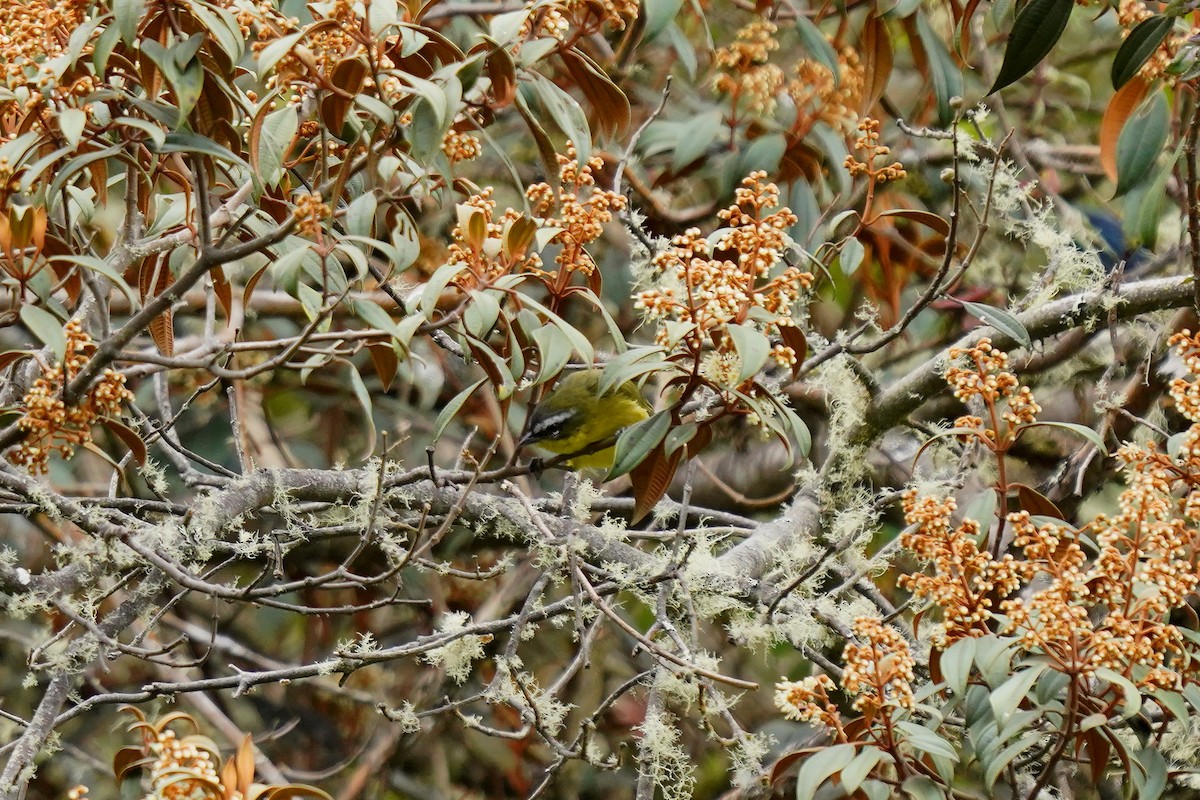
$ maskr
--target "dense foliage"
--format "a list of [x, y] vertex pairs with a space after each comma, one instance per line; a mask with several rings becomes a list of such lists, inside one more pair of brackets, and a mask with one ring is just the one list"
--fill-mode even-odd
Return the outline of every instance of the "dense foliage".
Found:
[[[112, 778], [153, 798], [772, 797], [1181, 797], [1200, 782], [1200, 242], [1197, 159], [1200, 16], [1189, 4], [1110, 0], [775, 2], [684, 0], [327, 0], [11, 0], [0, 5], [0, 566], [0, 798], [117, 797]], [[618, 436], [611, 469], [569, 470], [570, 452], [550, 457], [517, 448], [530, 411], [575, 367], [598, 368], [602, 390], [636, 384], [654, 411]]]

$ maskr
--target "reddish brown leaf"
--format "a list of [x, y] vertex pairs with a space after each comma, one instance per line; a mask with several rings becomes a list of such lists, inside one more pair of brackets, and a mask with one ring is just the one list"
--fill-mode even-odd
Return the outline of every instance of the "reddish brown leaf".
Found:
[[864, 81], [860, 111], [864, 115], [868, 114], [884, 93], [893, 65], [893, 53], [886, 23], [871, 11], [866, 20], [860, 36], [858, 50], [864, 72]]
[[796, 362], [792, 367], [793, 380], [799, 377], [799, 371], [807, 357], [808, 347], [806, 337], [799, 327], [792, 325], [786, 325], [779, 328], [780, 334], [784, 345], [792, 349], [796, 356]]
[[[149, 258], [144, 261], [139, 272], [138, 281], [142, 301], [157, 297], [171, 285], [173, 278], [164, 256], [157, 258]], [[160, 352], [167, 357], [173, 355], [174, 336], [173, 331], [173, 310], [168, 306], [163, 313], [155, 317], [148, 325], [148, 329]]]
[[391, 345], [385, 344], [367, 344], [368, 352], [378, 375], [382, 383], [384, 392], [389, 390], [394, 380], [399, 362]]
[[969, 0], [960, 20], [958, 22], [960, 34], [958, 41], [958, 54], [959, 58], [964, 60], [968, 58], [970, 53], [970, 46], [972, 23], [973, 17], [981, 0]]
[[1065, 520], [1065, 516], [1055, 503], [1033, 488], [1023, 484], [1012, 484], [1017, 490], [1019, 503], [1022, 509], [1033, 515], [1048, 516]]
[[1105, 173], [1110, 180], [1117, 182], [1117, 166], [1116, 162], [1117, 144], [1122, 130], [1130, 117], [1138, 107], [1150, 88], [1150, 84], [1142, 77], [1135, 76], [1113, 95], [1106, 108], [1102, 120], [1099, 133], [1100, 161]]
[[517, 90], [517, 84], [514, 61], [506, 49], [496, 47], [487, 57], [485, 66], [491, 85], [492, 104], [494, 108], [502, 108], [511, 104], [515, 98]]
[[101, 425], [120, 440], [133, 456], [139, 466], [145, 466], [147, 459], [147, 448], [140, 435], [120, 421], [113, 419], [103, 419]]
[[631, 120], [631, 110], [628, 98], [612, 81], [603, 70], [585, 55], [577, 51], [568, 49], [559, 52], [573, 79], [586, 98], [594, 111], [593, 118], [600, 131], [617, 137], [627, 130]]
[[879, 214], [877, 218], [888, 217], [899, 217], [925, 226], [946, 237], [950, 232], [950, 226], [948, 222], [938, 215], [931, 212], [918, 209], [890, 209]]
[[244, 309], [250, 309], [251, 300], [255, 287], [263, 275], [272, 263], [268, 261], [251, 276], [244, 287], [242, 300]]
[[0, 353], [0, 371], [17, 362], [32, 355], [32, 351], [22, 350]]
[[130, 772], [137, 770], [146, 764], [152, 763], [154, 759], [146, 756], [140, 747], [123, 747], [114, 755], [113, 760], [112, 772], [118, 784], [122, 782]]
[[1103, 779], [1110, 755], [1111, 746], [1108, 740], [1099, 730], [1094, 728], [1083, 733], [1084, 746], [1086, 750], [1085, 758], [1089, 765], [1093, 785], [1099, 785]]
[[940, 662], [942, 651], [935, 648], [931, 648], [929, 656], [929, 670], [931, 680], [935, 683], [942, 683], [944, 680], [944, 676], [940, 668]]
[[218, 266], [211, 270], [210, 274], [213, 284], [215, 294], [223, 309], [228, 320], [232, 315], [232, 288], [226, 277], [222, 268]]
[[665, 455], [664, 446], [660, 444], [636, 467], [629, 472], [633, 488], [635, 504], [631, 522], [635, 524], [645, 517], [653, 508], [669, 487], [683, 455], [683, 449], [677, 450], [669, 456]]

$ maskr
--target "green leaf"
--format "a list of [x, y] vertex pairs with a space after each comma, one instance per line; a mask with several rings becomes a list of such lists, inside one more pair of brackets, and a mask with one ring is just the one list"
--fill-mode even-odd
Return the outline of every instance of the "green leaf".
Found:
[[687, 125], [679, 127], [673, 153], [672, 170], [677, 172], [703, 155], [713, 143], [721, 132], [724, 117], [722, 109], [711, 109], [692, 118]]
[[58, 318], [49, 312], [39, 307], [31, 305], [23, 305], [20, 311], [20, 319], [25, 326], [34, 336], [55, 353], [60, 364], [65, 356], [66, 342], [63, 324]]
[[78, 147], [87, 122], [87, 114], [84, 110], [77, 108], [65, 108], [58, 115], [59, 125], [64, 137], [72, 147]]
[[858, 755], [840, 771], [839, 780], [845, 792], [848, 796], [854, 795], [862, 783], [879, 762], [885, 758], [886, 754], [882, 751], [866, 744]]
[[591, 156], [592, 141], [586, 114], [577, 101], [565, 91], [547, 78], [538, 73], [532, 73], [532, 85], [542, 105], [562, 132], [571, 140], [574, 145], [579, 163], [585, 163]]
[[893, 800], [894, 794], [892, 786], [883, 781], [873, 779], [865, 781], [859, 788], [868, 800]]
[[283, 173], [283, 163], [288, 149], [298, 129], [298, 110], [290, 105], [286, 106], [267, 115], [263, 122], [258, 142], [257, 162], [258, 166], [258, 175], [267, 186], [273, 187], [278, 185]]
[[987, 762], [984, 780], [985, 789], [990, 791], [996, 780], [1006, 767], [1023, 752], [1038, 743], [1041, 739], [1043, 734], [1039, 730], [1026, 734], [1016, 741], [1006, 747]]
[[819, 28], [804, 15], [796, 15], [796, 27], [802, 44], [806, 52], [829, 70], [835, 82], [839, 82], [841, 69], [835, 49]]
[[1120, 690], [1123, 696], [1123, 703], [1124, 707], [1120, 713], [1120, 717], [1123, 721], [1131, 718], [1140, 712], [1142, 704], [1141, 694], [1137, 688], [1129, 679], [1109, 668], [1100, 668], [1095, 671], [1095, 677], [1107, 682]]
[[1141, 68], [1164, 40], [1174, 26], [1175, 18], [1170, 16], [1156, 15], [1143, 20], [1131, 31], [1118, 50], [1112, 63], [1111, 76], [1113, 87], [1119, 89], [1137, 74]]
[[275, 40], [271, 42], [259, 53], [257, 61], [257, 72], [260, 79], [266, 78], [268, 73], [275, 65], [281, 59], [290, 52], [295, 45], [307, 34], [303, 30]]
[[399, 328], [389, 313], [373, 301], [363, 298], [353, 300], [352, 307], [357, 317], [370, 326], [390, 334], [394, 337], [399, 338], [401, 334]]
[[1116, 194], [1121, 196], [1135, 186], [1153, 179], [1155, 173], [1153, 167], [1166, 146], [1170, 124], [1170, 116], [1167, 102], [1162, 92], [1156, 92], [1142, 108], [1127, 121], [1118, 138], [1116, 156], [1118, 183]]
[[737, 382], [739, 386], [744, 382], [758, 373], [769, 357], [771, 350], [769, 339], [759, 330], [747, 326], [730, 323], [725, 327], [741, 360], [739, 375]]
[[1019, 671], [994, 690], [991, 695], [990, 700], [994, 715], [1002, 728], [1008, 720], [1018, 709], [1020, 705], [1047, 666], [1042, 664]]
[[683, 3], [683, 0], [643, 0], [642, 7], [644, 15], [643, 44], [651, 42], [670, 24], [674, 21]]
[[934, 781], [926, 776], [917, 775], [908, 778], [902, 783], [901, 790], [915, 800], [945, 800], [946, 796]]
[[1010, 647], [1013, 641], [993, 635], [977, 637], [977, 652], [975, 658], [975, 662], [982, 677], [989, 686], [997, 686], [1009, 677], [1011, 672], [1010, 665], [1013, 653]]
[[839, 265], [843, 274], [848, 277], [853, 276], [862, 264], [865, 256], [865, 247], [857, 238], [848, 238], [842, 244], [839, 255]]
[[1137, 795], [1140, 800], [1157, 800], [1165, 790], [1168, 777], [1168, 765], [1161, 753], [1154, 747], [1148, 747], [1136, 753], [1136, 763], [1141, 766], [1145, 773], [1144, 778], [1140, 776], [1138, 770], [1133, 770], [1133, 777], [1138, 789]]
[[1158, 167], [1152, 181], [1139, 183], [1126, 196], [1123, 211], [1123, 227], [1128, 247], [1133, 248], [1141, 246], [1153, 251], [1156, 246], [1159, 227], [1167, 194], [1166, 187], [1172, 171], [1175, 158]]
[[1008, 311], [991, 306], [967, 301], [959, 301], [968, 312], [1027, 349], [1032, 348], [1032, 340], [1025, 326], [1013, 315]]
[[631, 347], [605, 364], [598, 385], [599, 394], [605, 394], [613, 388], [626, 382], [658, 371], [672, 368], [673, 364], [664, 358], [666, 352], [660, 345]]
[[558, 327], [571, 343], [575, 351], [585, 363], [592, 363], [595, 359], [594, 349], [587, 337], [548, 308], [540, 303], [524, 295], [520, 298], [522, 303], [532, 307], [543, 315], [549, 323]]
[[470, 301], [463, 316], [463, 324], [468, 333], [478, 338], [483, 339], [489, 334], [495, 324], [500, 312], [500, 302], [496, 293], [487, 291], [471, 291], [470, 296]]
[[941, 654], [940, 667], [946, 685], [955, 696], [961, 697], [965, 695], [973, 664], [977, 639], [973, 637], [965, 637], [955, 642]]
[[1016, 19], [1006, 47], [1001, 69], [987, 95], [996, 92], [1014, 83], [1030, 71], [1049, 54], [1065, 29], [1075, 5], [1074, 0], [1031, 0], [1021, 10]]
[[358, 370], [351, 364], [347, 364], [350, 374], [350, 382], [356, 398], [363, 410], [368, 432], [368, 443], [366, 450], [367, 454], [374, 452], [376, 446], [377, 432], [373, 417], [373, 406], [371, 396]]
[[1098, 432], [1087, 426], [1075, 423], [1052, 421], [1040, 421], [1031, 424], [1026, 427], [1049, 426], [1061, 428], [1072, 432], [1086, 439], [1098, 449], [1101, 454], [1107, 455], [1107, 450], [1103, 438]]
[[537, 378], [535, 385], [546, 381], [559, 374], [569, 362], [573, 349], [570, 341], [557, 325], [547, 324], [533, 331], [532, 337], [539, 353], [539, 365]]
[[304, 261], [312, 254], [310, 246], [302, 240], [291, 239], [285, 241], [282, 245], [291, 247], [269, 262], [269, 269], [272, 281], [277, 288], [295, 296], [298, 288], [299, 274]]
[[821, 750], [805, 759], [797, 777], [796, 797], [800, 800], [807, 800], [814, 797], [821, 786], [833, 775], [839, 772], [853, 761], [857, 753], [857, 746], [850, 744], [841, 744]]
[[474, 392], [487, 382], [488, 378], [484, 377], [457, 394], [441, 411], [436, 419], [433, 431], [433, 441], [439, 440], [446, 427]]
[[955, 60], [940, 37], [930, 25], [925, 13], [917, 13], [916, 20], [919, 38], [928, 58], [928, 67], [938, 107], [938, 125], [947, 125], [954, 119], [955, 112], [951, 105], [951, 98], [961, 97], [964, 91], [962, 74]]
[[754, 171], [762, 170], [773, 174], [778, 168], [787, 149], [787, 140], [783, 133], [771, 133], [755, 139], [740, 152], [736, 160], [735, 176], [738, 180]]
[[82, 255], [63, 255], [53, 257], [50, 261], [61, 261], [76, 264], [89, 271], [94, 272], [106, 278], [128, 298], [132, 307], [137, 307], [139, 301], [133, 290], [121, 276], [104, 260], [94, 256]]
[[1151, 692], [1151, 694], [1159, 705], [1164, 709], [1175, 719], [1180, 721], [1188, 719], [1189, 715], [1186, 704], [1182, 695], [1177, 692], [1164, 689], [1158, 689]]
[[929, 754], [943, 757], [955, 762], [959, 761], [959, 753], [951, 744], [932, 730], [919, 724], [907, 721], [900, 721], [895, 723], [895, 727], [903, 733], [905, 742], [916, 749]]
[[148, 148], [157, 153], [170, 153], [174, 152], [193, 153], [214, 157], [244, 167], [250, 167], [245, 161], [223, 146], [207, 138], [194, 133], [174, 131], [165, 135], [162, 146], [153, 146], [153, 142], [147, 144]]
[[420, 295], [420, 308], [423, 314], [428, 320], [432, 321], [441, 295], [453, 278], [468, 268], [468, 264], [462, 261], [445, 263], [437, 269], [423, 288]]
[[146, 0], [114, 0], [113, 9], [116, 26], [120, 32], [121, 39], [128, 45], [132, 45], [137, 35], [137, 29], [145, 10]]
[[615, 447], [614, 462], [605, 480], [612, 480], [630, 471], [644, 460], [664, 439], [670, 428], [671, 418], [669, 411], [660, 411], [647, 419], [625, 429], [618, 438]]
[[594, 305], [605, 322], [610, 336], [613, 342], [613, 350], [618, 354], [623, 353], [629, 348], [618, 323], [606, 307], [602, 299], [589, 290], [585, 290], [574, 295], [574, 297], [581, 298]]

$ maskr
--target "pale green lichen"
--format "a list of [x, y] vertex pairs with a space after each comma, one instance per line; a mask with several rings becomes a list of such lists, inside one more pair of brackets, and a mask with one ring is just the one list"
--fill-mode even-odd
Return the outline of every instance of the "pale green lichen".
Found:
[[690, 800], [695, 782], [695, 777], [690, 758], [681, 743], [681, 733], [676, 724], [674, 716], [668, 711], [650, 709], [639, 727], [638, 756], [639, 771], [648, 777], [660, 791], [663, 800]]
[[748, 789], [760, 780], [764, 769], [763, 765], [774, 739], [766, 734], [743, 734], [737, 738], [733, 747], [729, 749], [731, 777], [732, 785], [740, 789]]
[[408, 734], [420, 733], [421, 727], [421, 721], [412, 702], [405, 700], [400, 707], [381, 706], [380, 711], [392, 722], [398, 725], [403, 733]]
[[[463, 684], [470, 675], [472, 664], [484, 656], [483, 645], [485, 641], [484, 637], [473, 634], [461, 634], [444, 645], [427, 653], [424, 657], [427, 662], [444, 669], [448, 676], [457, 683]], [[461, 611], [444, 614], [438, 629], [444, 634], [455, 634], [466, 629], [471, 621], [470, 615]]]

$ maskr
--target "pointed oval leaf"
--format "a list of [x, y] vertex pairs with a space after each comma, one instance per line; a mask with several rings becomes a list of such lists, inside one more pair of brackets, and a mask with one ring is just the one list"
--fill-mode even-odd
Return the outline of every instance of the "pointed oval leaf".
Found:
[[988, 94], [998, 91], [1014, 83], [1030, 71], [1048, 55], [1063, 33], [1075, 4], [1074, 0], [1031, 0], [1018, 14], [1007, 44], [1001, 68]]
[[472, 384], [455, 396], [441, 411], [436, 419], [433, 431], [433, 440], [437, 441], [447, 426], [474, 392], [488, 380], [484, 377]]
[[728, 324], [726, 330], [741, 360], [741, 364], [737, 382], [739, 386], [758, 372], [766, 362], [770, 354], [771, 348], [769, 339], [760, 331], [754, 328], [742, 325]]
[[806, 759], [797, 776], [797, 798], [815, 797], [819, 788], [833, 775], [837, 774], [851, 763], [857, 754], [857, 746], [852, 744], [842, 744], [827, 748]]
[[966, 301], [960, 301], [965, 310], [986, 324], [996, 329], [1027, 349], [1032, 347], [1032, 340], [1025, 326], [1013, 315], [1008, 311], [987, 305]]
[[614, 479], [630, 471], [644, 460], [664, 439], [670, 429], [671, 419], [669, 412], [660, 411], [649, 418], [627, 428], [620, 434], [615, 446], [614, 462], [607, 475], [606, 481]]
[[1106, 107], [1101, 124], [1099, 138], [1101, 164], [1108, 178], [1114, 182], [1117, 182], [1117, 146], [1121, 133], [1130, 117], [1140, 105], [1149, 89], [1150, 83], [1139, 77], [1135, 77], [1114, 94]]
[[66, 341], [63, 324], [59, 319], [49, 312], [37, 306], [25, 305], [20, 309], [20, 319], [27, 329], [40, 341], [54, 352], [60, 362], [64, 359], [66, 345]]
[[1170, 116], [1166, 100], [1162, 92], [1157, 92], [1143, 107], [1128, 120], [1119, 136], [1116, 151], [1116, 169], [1118, 178], [1117, 195], [1123, 194], [1135, 186], [1150, 180], [1154, 175], [1154, 166], [1166, 146], [1170, 124]]
[[1112, 64], [1111, 75], [1114, 88], [1119, 89], [1134, 77], [1168, 35], [1175, 24], [1175, 18], [1170, 16], [1156, 15], [1144, 20], [1133, 29], [1118, 50]]

